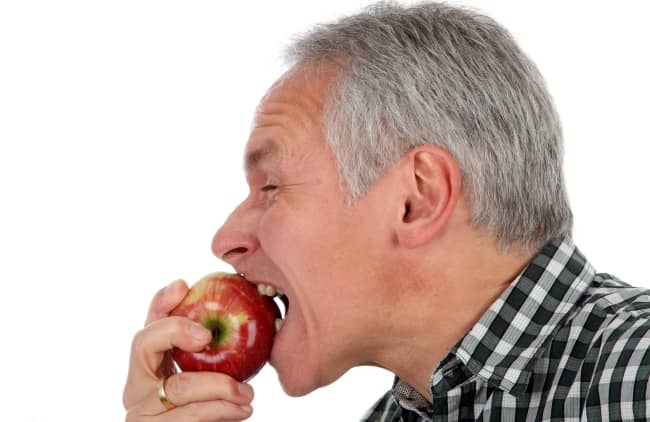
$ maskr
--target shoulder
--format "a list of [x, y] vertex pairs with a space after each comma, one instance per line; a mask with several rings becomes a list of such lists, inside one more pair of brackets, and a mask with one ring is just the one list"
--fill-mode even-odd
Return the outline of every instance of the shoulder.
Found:
[[633, 287], [608, 274], [597, 274], [592, 285], [588, 290], [581, 310], [573, 320], [581, 319], [586, 330], [593, 331], [591, 354], [593, 358], [593, 376], [590, 380], [585, 403], [589, 419], [620, 420], [644, 420], [650, 416], [650, 400], [648, 387], [650, 382], [650, 291], [644, 288]]
[[598, 356], [599, 369], [605, 370], [618, 368], [631, 364], [646, 364], [650, 356], [650, 290], [643, 288], [630, 286], [610, 274], [596, 274], [591, 287], [587, 290], [578, 312], [571, 316], [569, 326], [580, 328], [591, 333], [591, 347], [599, 351]]
[[600, 273], [595, 275], [592, 284], [586, 293], [586, 297], [585, 304], [594, 306], [611, 315], [634, 316], [641, 318], [650, 319], [650, 291], [646, 288], [632, 286], [624, 282], [611, 274]]
[[600, 343], [614, 341], [619, 338], [624, 341], [628, 335], [634, 335], [634, 331], [628, 332], [633, 326], [642, 331], [650, 326], [650, 290], [639, 287], [634, 287], [609, 274], [600, 273], [595, 275], [591, 284], [584, 294], [576, 309], [569, 318], [568, 326], [580, 327], [586, 330], [593, 331], [595, 337]]

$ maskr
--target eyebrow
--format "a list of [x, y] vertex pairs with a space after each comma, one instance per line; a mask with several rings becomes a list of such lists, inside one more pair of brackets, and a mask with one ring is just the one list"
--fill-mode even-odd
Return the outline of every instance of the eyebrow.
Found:
[[249, 173], [253, 170], [260, 165], [261, 162], [276, 154], [278, 147], [274, 141], [266, 139], [261, 146], [245, 154], [244, 167], [246, 172]]

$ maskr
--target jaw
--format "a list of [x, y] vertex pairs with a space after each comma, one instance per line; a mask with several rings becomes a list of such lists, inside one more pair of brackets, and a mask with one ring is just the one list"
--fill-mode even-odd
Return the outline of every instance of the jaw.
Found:
[[350, 345], [340, 342], [338, 336], [331, 336], [337, 331], [331, 327], [326, 329], [314, 321], [306, 321], [295, 303], [293, 308], [286, 316], [282, 329], [277, 334], [273, 346], [269, 363], [276, 371], [281, 385], [286, 394], [292, 397], [300, 397], [326, 386], [337, 380], [356, 364], [345, 360], [345, 350], [350, 351]]
[[315, 326], [306, 321], [299, 306], [295, 302], [287, 313], [281, 330], [277, 333], [271, 352], [269, 363], [275, 369], [282, 387], [286, 394], [292, 397], [298, 397], [303, 396], [325, 385], [322, 377], [323, 365], [327, 365], [323, 358], [324, 348]]
[[281, 329], [276, 334], [272, 348], [269, 363], [276, 370], [281, 385], [286, 394], [293, 397], [298, 397], [307, 394], [314, 389], [307, 380], [312, 377], [307, 375], [313, 372], [313, 355], [305, 326], [300, 316], [300, 312], [294, 304], [293, 309], [285, 314], [285, 318]]
[[[368, 296], [366, 291], [343, 295], [339, 284], [335, 288], [329, 287], [328, 278], [315, 278], [305, 285], [293, 281], [298, 275], [286, 276], [276, 271], [266, 272], [263, 276], [260, 271], [259, 277], [265, 278], [255, 280], [256, 284], [266, 284], [284, 290], [288, 304], [285, 308], [284, 321], [282, 327], [276, 334], [272, 348], [269, 363], [275, 369], [284, 391], [290, 396], [296, 397], [305, 395], [338, 379], [352, 367], [365, 364], [369, 358], [367, 344], [362, 345], [358, 341], [367, 337], [369, 333], [361, 328], [370, 326], [369, 321], [373, 321], [372, 326], [377, 329], [375, 318], [365, 317], [359, 318], [358, 311], [360, 307], [366, 309]], [[367, 314], [378, 315], [374, 311]], [[268, 289], [262, 286], [263, 292]]]

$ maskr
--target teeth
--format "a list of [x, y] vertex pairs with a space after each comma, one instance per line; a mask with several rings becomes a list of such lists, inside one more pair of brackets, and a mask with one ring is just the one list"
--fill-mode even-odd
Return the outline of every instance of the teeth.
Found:
[[258, 292], [263, 295], [272, 297], [276, 295], [276, 289], [272, 286], [264, 284], [258, 284], [257, 287]]
[[284, 320], [280, 318], [276, 318], [275, 323], [276, 332], [280, 330], [283, 324], [283, 322]]

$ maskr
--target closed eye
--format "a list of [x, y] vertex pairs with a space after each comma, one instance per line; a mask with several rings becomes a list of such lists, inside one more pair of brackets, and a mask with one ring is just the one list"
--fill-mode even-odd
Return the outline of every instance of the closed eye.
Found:
[[269, 192], [277, 189], [279, 187], [276, 185], [269, 184], [264, 186], [261, 189], [262, 192]]

